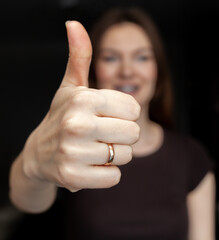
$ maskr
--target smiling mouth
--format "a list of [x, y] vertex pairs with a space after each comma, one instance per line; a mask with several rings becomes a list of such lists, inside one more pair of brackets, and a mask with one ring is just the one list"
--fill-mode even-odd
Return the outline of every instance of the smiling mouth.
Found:
[[116, 86], [116, 88], [115, 89], [122, 92], [129, 94], [133, 94], [137, 92], [139, 88], [138, 86], [129, 85], [125, 85], [123, 86]]

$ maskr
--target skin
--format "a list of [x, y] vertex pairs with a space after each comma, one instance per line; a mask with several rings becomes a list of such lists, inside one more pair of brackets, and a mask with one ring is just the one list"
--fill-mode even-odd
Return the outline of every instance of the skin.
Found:
[[[134, 155], [140, 156], [149, 154], [155, 151], [159, 148], [163, 141], [162, 127], [150, 120], [148, 116], [148, 109], [150, 101], [154, 93], [156, 83], [157, 71], [157, 65], [154, 57], [152, 45], [148, 36], [141, 27], [132, 23], [123, 23], [112, 26], [103, 35], [100, 46], [100, 53], [96, 65], [96, 72], [98, 87], [123, 91], [132, 95], [138, 102], [141, 106], [141, 113], [140, 117], [137, 121], [141, 129], [140, 137], [137, 143], [133, 145], [133, 149]], [[189, 193], [187, 200], [189, 219], [189, 240], [211, 240], [215, 239], [214, 220], [215, 198], [215, 181], [213, 173], [208, 173], [195, 190]], [[138, 86], [138, 88], [130, 88], [130, 86]]]
[[[84, 188], [106, 188], [118, 184], [121, 174], [116, 165], [126, 164], [132, 159], [132, 147], [135, 156], [145, 155], [157, 150], [163, 142], [163, 128], [150, 120], [148, 116], [148, 106], [153, 94], [156, 83], [157, 67], [153, 54], [153, 48], [146, 33], [139, 27], [133, 24], [127, 23], [116, 25], [107, 30], [102, 39], [100, 48], [101, 52], [97, 62], [96, 70], [99, 88], [105, 89], [97, 90], [88, 88], [88, 74], [92, 51], [90, 40], [82, 25], [73, 21], [66, 24], [69, 44], [70, 55], [65, 74], [61, 84], [54, 97], [49, 111], [41, 123], [28, 138], [23, 150], [13, 163], [10, 174], [10, 198], [17, 207], [25, 211], [37, 213], [47, 210], [53, 203], [56, 197], [57, 186], [64, 187], [74, 192]], [[189, 225], [189, 240], [214, 240], [214, 200], [215, 188], [214, 177], [212, 173], [208, 173], [196, 189], [188, 195]], [[115, 154], [114, 165], [110, 166], [104, 166], [108, 159], [108, 147], [105, 143], [114, 143]], [[115, 91], [119, 88], [124, 90], [124, 85], [133, 85], [135, 90], [128, 94], [123, 92]], [[113, 54], [117, 61], [105, 60]]]
[[[10, 173], [10, 197], [15, 206], [16, 206], [24, 211], [37, 213], [47, 210], [53, 203], [56, 197], [57, 189], [57, 185], [74, 192], [84, 188], [107, 188], [116, 185], [120, 180], [121, 174], [119, 168], [115, 165], [120, 165], [128, 163], [132, 157], [132, 150], [131, 145], [138, 141], [140, 128], [135, 121], [139, 118], [140, 112], [140, 106], [132, 96], [113, 90], [98, 90], [88, 88], [88, 74], [92, 52], [90, 40], [87, 33], [81, 24], [75, 21], [71, 21], [66, 23], [69, 46], [69, 58], [65, 74], [60, 86], [55, 95], [50, 108], [44, 119], [36, 129], [32, 132], [27, 140], [24, 148], [12, 165]], [[104, 166], [109, 157], [109, 149], [106, 143], [113, 143], [115, 152], [114, 165], [110, 166]]]
[[135, 87], [138, 89], [134, 91], [124, 91], [127, 89], [123, 89], [123, 91], [135, 97], [135, 98], [142, 107], [147, 107], [154, 93], [157, 75], [157, 65], [154, 57], [153, 48], [148, 37], [140, 27], [132, 23], [122, 23], [122, 24], [111, 27], [103, 36], [101, 43], [99, 56], [96, 65], [96, 74], [98, 81], [98, 87], [117, 90], [121, 91], [120, 87], [129, 86]]
[[151, 121], [148, 116], [148, 109], [150, 100], [153, 96], [156, 84], [157, 72], [157, 65], [154, 56], [153, 47], [147, 35], [141, 27], [135, 24], [126, 22], [111, 27], [106, 31], [102, 38], [100, 46], [100, 53], [96, 63], [96, 69], [97, 83], [99, 88], [110, 89], [122, 91], [133, 96], [141, 106], [141, 114], [138, 123], [141, 129], [141, 133], [139, 141], [133, 146], [133, 151], [136, 156], [145, 155], [157, 150], [162, 143], [163, 137], [163, 130], [159, 125]]

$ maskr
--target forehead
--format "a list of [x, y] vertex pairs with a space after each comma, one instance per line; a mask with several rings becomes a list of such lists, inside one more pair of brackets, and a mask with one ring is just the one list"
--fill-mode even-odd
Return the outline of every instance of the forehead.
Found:
[[135, 49], [138, 47], [152, 47], [151, 44], [150, 40], [143, 28], [136, 24], [128, 22], [124, 22], [124, 23], [117, 24], [112, 26], [108, 29], [107, 29], [102, 38], [100, 44], [100, 48], [111, 48], [120, 50], [124, 49], [125, 50], [130, 49]]

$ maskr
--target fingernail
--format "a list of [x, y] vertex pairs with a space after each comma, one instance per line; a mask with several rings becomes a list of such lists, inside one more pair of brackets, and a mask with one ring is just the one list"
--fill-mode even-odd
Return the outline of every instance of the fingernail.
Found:
[[70, 21], [72, 20], [67, 20], [65, 23], [65, 27]]

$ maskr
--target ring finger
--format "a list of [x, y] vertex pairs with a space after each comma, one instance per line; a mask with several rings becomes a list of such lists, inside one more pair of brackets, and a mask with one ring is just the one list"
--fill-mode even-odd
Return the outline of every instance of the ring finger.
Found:
[[[109, 160], [110, 154], [110, 150], [108, 144], [101, 142], [93, 142], [91, 143], [87, 143], [85, 148], [81, 145], [73, 147], [73, 145], [70, 145], [67, 150], [68, 154], [68, 161], [76, 161], [80, 164], [93, 165], [102, 165], [106, 164]], [[132, 157], [132, 147], [129, 145], [125, 145], [113, 144], [114, 153], [114, 157], [112, 163], [114, 165], [123, 165], [131, 161]]]

